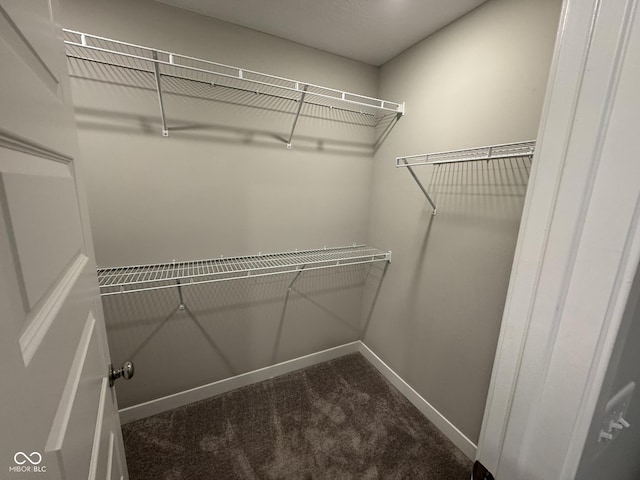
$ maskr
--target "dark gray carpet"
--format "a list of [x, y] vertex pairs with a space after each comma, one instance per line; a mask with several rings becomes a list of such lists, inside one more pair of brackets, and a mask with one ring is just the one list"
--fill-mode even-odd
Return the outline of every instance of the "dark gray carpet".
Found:
[[367, 479], [404, 479], [469, 480], [472, 463], [360, 355], [356, 353], [125, 425], [123, 429], [127, 461], [131, 480], [218, 479]]

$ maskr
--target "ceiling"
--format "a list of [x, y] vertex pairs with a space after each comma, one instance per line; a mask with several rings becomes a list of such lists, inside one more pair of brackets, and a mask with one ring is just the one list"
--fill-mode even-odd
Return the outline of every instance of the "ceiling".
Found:
[[164, 3], [280, 37], [329, 52], [377, 66], [384, 63], [403, 51], [481, 4], [487, 0], [157, 0]]

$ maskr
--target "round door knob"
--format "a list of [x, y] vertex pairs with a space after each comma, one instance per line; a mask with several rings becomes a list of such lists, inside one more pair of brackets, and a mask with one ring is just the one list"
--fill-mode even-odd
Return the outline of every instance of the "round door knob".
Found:
[[121, 369], [122, 373], [122, 377], [126, 380], [128, 380], [134, 376], [135, 369], [133, 363], [129, 361], [125, 361], [122, 365]]
[[115, 370], [111, 364], [109, 366], [108, 376], [109, 378], [109, 383], [111, 387], [114, 385], [116, 379], [121, 377], [127, 380], [131, 379], [134, 376], [135, 370], [133, 363], [129, 361], [125, 361], [120, 369]]

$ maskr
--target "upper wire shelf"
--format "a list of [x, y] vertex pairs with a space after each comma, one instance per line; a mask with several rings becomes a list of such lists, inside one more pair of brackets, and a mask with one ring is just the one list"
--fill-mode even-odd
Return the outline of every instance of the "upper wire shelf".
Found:
[[391, 252], [381, 250], [365, 245], [353, 245], [345, 247], [338, 247], [288, 252], [182, 262], [103, 268], [98, 268], [98, 279], [101, 296], [106, 296], [126, 293], [146, 291], [231, 280], [290, 273], [299, 274], [303, 271], [323, 269], [351, 265], [390, 261]]
[[466, 162], [473, 161], [490, 160], [523, 157], [533, 158], [536, 142], [532, 140], [526, 141], [448, 151], [399, 157], [396, 158], [396, 167], [406, 167], [432, 207], [433, 208], [432, 215], [436, 215], [437, 208], [433, 200], [413, 170], [412, 166], [431, 165], [435, 165]]
[[373, 116], [392, 113], [400, 116], [404, 114], [404, 103], [389, 101], [282, 77], [275, 76], [246, 69], [116, 40], [67, 29], [63, 29], [67, 57], [119, 67], [147, 72], [155, 76], [156, 84], [162, 119], [163, 135], [168, 136], [168, 130], [164, 112], [162, 79], [180, 79], [205, 83], [214, 86], [223, 86], [253, 93], [278, 97], [294, 101], [298, 104], [297, 110], [287, 145], [290, 149], [293, 133], [303, 104], [317, 105]]

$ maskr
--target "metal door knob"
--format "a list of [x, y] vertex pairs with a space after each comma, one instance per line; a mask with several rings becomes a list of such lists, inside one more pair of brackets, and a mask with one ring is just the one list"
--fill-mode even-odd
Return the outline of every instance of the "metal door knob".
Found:
[[111, 364], [109, 366], [108, 376], [109, 378], [109, 385], [112, 387], [114, 384], [115, 380], [121, 377], [127, 380], [131, 379], [134, 376], [135, 370], [133, 363], [129, 361], [125, 361], [120, 369], [115, 370]]

